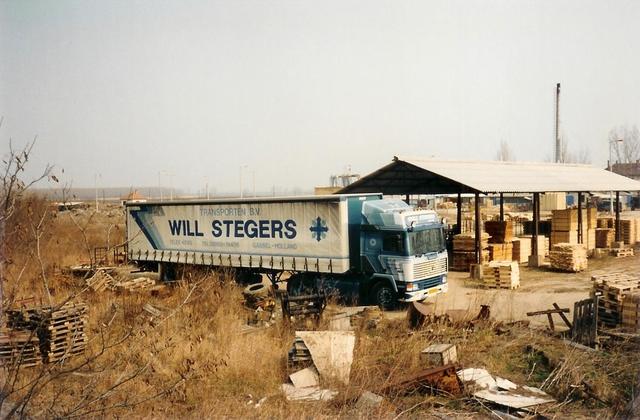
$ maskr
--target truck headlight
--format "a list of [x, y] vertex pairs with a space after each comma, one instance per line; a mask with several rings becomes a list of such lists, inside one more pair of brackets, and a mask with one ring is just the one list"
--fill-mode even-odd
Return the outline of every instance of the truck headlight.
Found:
[[406, 290], [407, 292], [411, 292], [412, 291], [417, 290], [417, 284], [413, 283], [407, 283]]

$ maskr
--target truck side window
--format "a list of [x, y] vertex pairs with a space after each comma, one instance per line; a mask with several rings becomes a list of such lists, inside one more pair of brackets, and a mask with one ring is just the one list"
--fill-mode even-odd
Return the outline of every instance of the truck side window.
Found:
[[383, 236], [383, 251], [391, 252], [396, 253], [404, 253], [404, 245], [403, 236], [398, 233], [385, 233]]

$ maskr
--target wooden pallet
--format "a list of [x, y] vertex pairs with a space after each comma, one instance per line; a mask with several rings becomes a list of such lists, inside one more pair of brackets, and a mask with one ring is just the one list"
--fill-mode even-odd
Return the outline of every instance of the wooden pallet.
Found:
[[616, 248], [612, 249], [612, 255], [617, 258], [625, 257], [634, 256], [634, 249], [632, 248]]

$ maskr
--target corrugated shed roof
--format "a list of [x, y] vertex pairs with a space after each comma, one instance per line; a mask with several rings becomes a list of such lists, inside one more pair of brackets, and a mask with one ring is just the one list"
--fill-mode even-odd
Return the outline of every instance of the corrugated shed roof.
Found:
[[640, 191], [640, 182], [588, 165], [533, 162], [461, 161], [448, 161], [428, 159], [395, 157], [392, 163], [366, 176], [340, 191], [341, 193], [368, 192], [382, 192], [386, 194], [429, 194], [462, 193], [487, 193], [510, 192], [514, 193], [616, 191]]

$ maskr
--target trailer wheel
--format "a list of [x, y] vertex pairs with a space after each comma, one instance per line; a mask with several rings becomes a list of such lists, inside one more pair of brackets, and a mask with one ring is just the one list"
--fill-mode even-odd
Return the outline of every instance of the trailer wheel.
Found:
[[380, 282], [375, 285], [372, 292], [372, 301], [376, 304], [383, 310], [391, 310], [395, 308], [397, 304], [397, 297], [396, 293], [393, 289], [388, 283], [384, 282]]
[[246, 298], [253, 298], [253, 299], [261, 297], [266, 297], [270, 295], [270, 290], [268, 286], [262, 283], [256, 283], [248, 286], [244, 289], [243, 294]]

